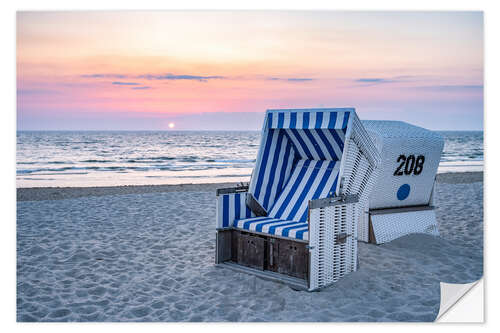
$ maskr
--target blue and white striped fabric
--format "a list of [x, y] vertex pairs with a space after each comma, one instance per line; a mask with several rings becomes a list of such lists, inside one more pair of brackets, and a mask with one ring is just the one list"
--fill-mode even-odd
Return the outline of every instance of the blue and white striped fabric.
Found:
[[217, 202], [218, 205], [217, 210], [217, 228], [228, 228], [232, 226], [235, 219], [249, 218], [255, 216], [246, 205], [246, 193], [232, 193], [230, 194], [222, 194]]
[[342, 156], [351, 112], [355, 110], [351, 108], [339, 108], [335, 109], [312, 109], [290, 110], [267, 110], [262, 134], [261, 144], [252, 176], [249, 191], [260, 204], [268, 211], [273, 207], [274, 203], [286, 184], [294, 166], [299, 160], [307, 159], [312, 160], [321, 160], [340, 161]]
[[284, 131], [280, 130], [271, 129], [264, 131], [259, 155], [260, 159], [257, 160], [258, 167], [254, 168], [249, 192], [253, 194], [254, 198], [268, 211], [273, 204], [277, 196], [283, 188], [290, 175], [295, 158], [295, 151], [293, 145]]
[[268, 217], [236, 218], [233, 224], [235, 228], [304, 240], [308, 239], [308, 200], [335, 196], [338, 189], [340, 163], [344, 149], [350, 116], [354, 109], [350, 108], [335, 109], [268, 110], [263, 127], [261, 144], [250, 184], [249, 191], [268, 213]]
[[327, 129], [283, 129], [287, 137], [293, 144], [295, 155], [301, 159], [324, 160], [340, 160], [344, 148], [345, 134], [343, 130]]
[[277, 199], [274, 205], [268, 215], [269, 217], [302, 222], [306, 222], [308, 213], [308, 204], [309, 200], [329, 197], [333, 197], [338, 182], [339, 168], [340, 162], [334, 161], [312, 160], [299, 160], [286, 186]]
[[272, 129], [333, 129], [346, 130], [350, 115], [354, 110], [353, 108], [338, 108], [334, 109], [302, 109], [280, 110], [267, 110], [266, 124], [265, 128]]
[[308, 212], [308, 204], [309, 200], [320, 198], [331, 197], [335, 191], [338, 181], [340, 162], [336, 161], [310, 160], [299, 160], [296, 165], [289, 180], [270, 211], [267, 217], [262, 217], [242, 219], [235, 220], [234, 226], [241, 229], [266, 233], [286, 237], [307, 240], [307, 235], [308, 226], [307, 222]]
[[308, 240], [308, 226], [307, 222], [288, 221], [269, 217], [255, 217], [253, 218], [235, 220], [234, 227], [255, 232], [267, 233], [272, 235], [297, 239], [304, 240]]

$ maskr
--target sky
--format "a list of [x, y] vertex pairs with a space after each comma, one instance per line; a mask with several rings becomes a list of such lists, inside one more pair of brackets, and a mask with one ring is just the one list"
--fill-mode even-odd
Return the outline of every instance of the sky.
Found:
[[477, 12], [387, 12], [295, 11], [89, 11], [61, 12], [17, 12], [17, 130], [257, 130], [261, 128], [266, 108], [355, 107], [360, 119], [381, 119], [400, 120], [435, 130], [483, 130], [483, 13]]

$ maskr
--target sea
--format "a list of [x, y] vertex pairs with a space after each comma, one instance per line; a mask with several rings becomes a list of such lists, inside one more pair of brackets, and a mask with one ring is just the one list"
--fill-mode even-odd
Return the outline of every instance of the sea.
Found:
[[[171, 184], [238, 182], [248, 182], [253, 168], [260, 141], [260, 131], [17, 131], [16, 169], [16, 187], [76, 187]], [[440, 131], [446, 141], [438, 172], [483, 171], [483, 131]]]

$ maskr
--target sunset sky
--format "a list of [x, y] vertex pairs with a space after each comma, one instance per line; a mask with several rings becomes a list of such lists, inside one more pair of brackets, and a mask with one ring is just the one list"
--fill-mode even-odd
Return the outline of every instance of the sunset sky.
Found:
[[242, 11], [164, 11], [148, 12], [109, 11], [105, 12], [18, 12], [17, 17], [17, 130], [147, 130], [218, 129], [251, 130], [260, 129], [266, 108], [355, 107], [361, 119], [390, 119], [406, 121], [432, 129], [483, 129], [483, 15], [479, 12], [434, 12]]

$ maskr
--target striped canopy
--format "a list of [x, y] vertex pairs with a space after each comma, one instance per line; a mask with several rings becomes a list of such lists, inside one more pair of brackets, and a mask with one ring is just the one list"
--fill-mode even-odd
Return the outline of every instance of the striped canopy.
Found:
[[249, 191], [267, 212], [269, 217], [285, 220], [298, 221], [303, 222], [307, 220], [307, 206], [308, 200], [337, 195], [339, 184], [338, 180], [340, 165], [350, 121], [354, 108], [340, 108], [338, 109], [312, 109], [268, 110], [266, 116], [262, 132], [262, 137], [255, 168], [252, 175]]

